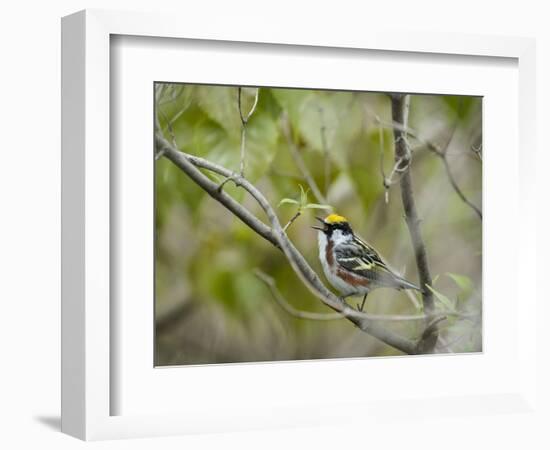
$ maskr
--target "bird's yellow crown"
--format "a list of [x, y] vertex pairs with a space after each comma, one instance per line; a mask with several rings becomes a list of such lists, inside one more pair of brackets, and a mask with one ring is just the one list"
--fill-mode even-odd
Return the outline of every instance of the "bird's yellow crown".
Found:
[[349, 221], [344, 217], [340, 215], [336, 214], [329, 214], [324, 220], [324, 222], [328, 224], [331, 224], [344, 223]]

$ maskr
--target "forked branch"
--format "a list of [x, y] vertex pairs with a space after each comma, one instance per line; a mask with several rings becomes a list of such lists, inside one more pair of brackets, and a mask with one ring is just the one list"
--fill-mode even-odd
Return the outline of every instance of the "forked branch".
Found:
[[[413, 139], [419, 143], [441, 159], [448, 177], [450, 184], [455, 192], [466, 205], [470, 207], [479, 218], [482, 219], [482, 213], [481, 209], [468, 199], [458, 184], [451, 169], [448, 159], [448, 147], [454, 133], [454, 128], [449, 139], [445, 146], [440, 146], [432, 141], [424, 138], [415, 130], [401, 123], [395, 121], [387, 122], [382, 121], [377, 115], [366, 109], [367, 114], [373, 116], [378, 125], [392, 129], [394, 133], [399, 132]], [[392, 176], [386, 178], [382, 167], [381, 169], [385, 190], [392, 184]], [[471, 151], [475, 154], [481, 162], [481, 148], [472, 147]], [[388, 184], [388, 178], [390, 181]]]
[[242, 101], [242, 96], [243, 92], [241, 86], [238, 89], [238, 106], [239, 114], [241, 122], [241, 143], [240, 166], [240, 176], [244, 176], [246, 153], [246, 144], [247, 128], [248, 122], [250, 118], [254, 112], [258, 103], [259, 95], [259, 88], [256, 88], [255, 91], [253, 104], [250, 110], [246, 114], [243, 110]]
[[[414, 250], [422, 292], [424, 310], [423, 314], [404, 316], [374, 316], [355, 310], [325, 287], [322, 281], [287, 236], [286, 229], [282, 227], [272, 206], [263, 194], [244, 177], [244, 168], [246, 132], [246, 125], [257, 104], [257, 94], [249, 114], [243, 115], [241, 104], [241, 92], [239, 88], [239, 111], [243, 128], [240, 173], [234, 172], [213, 162], [179, 151], [173, 142], [168, 142], [158, 128], [155, 141], [157, 154], [167, 158], [191, 178], [196, 184], [258, 234], [283, 252], [288, 262], [306, 287], [327, 306], [334, 310], [335, 314], [308, 313], [297, 310], [285, 301], [270, 277], [263, 275], [258, 276], [264, 281], [279, 304], [289, 313], [298, 317], [319, 320], [347, 319], [368, 334], [405, 353], [411, 354], [433, 352], [438, 340], [438, 325], [448, 314], [436, 314], [433, 293], [425, 287], [432, 285], [425, 246], [420, 229], [420, 223], [414, 199], [410, 167], [412, 155], [406, 138], [410, 133], [407, 127], [409, 96], [400, 94], [391, 95], [391, 99], [395, 152], [395, 163], [390, 179], [398, 172], [405, 216]], [[221, 189], [223, 185], [218, 185], [205, 175], [200, 169], [215, 173], [233, 181], [235, 185], [244, 189], [259, 205], [267, 217], [267, 223], [262, 221]], [[406, 338], [380, 325], [379, 320], [424, 320], [426, 325], [421, 337], [417, 341]], [[306, 180], [320, 202], [325, 199], [315, 183], [292, 142], [287, 122], [283, 127], [293, 156]], [[445, 152], [437, 147], [436, 152], [445, 161]]]
[[[190, 177], [195, 183], [253, 230], [272, 244], [283, 251], [287, 260], [298, 276], [309, 290], [327, 306], [339, 313], [366, 333], [407, 354], [418, 354], [419, 348], [416, 341], [404, 337], [382, 326], [375, 320], [367, 318], [365, 314], [359, 312], [352, 308], [326, 288], [318, 276], [288, 238], [281, 226], [273, 208], [260, 191], [243, 177], [219, 165], [207, 160], [178, 151], [163, 137], [158, 132], [155, 139], [156, 149]], [[231, 177], [236, 185], [246, 190], [257, 202], [265, 213], [271, 226], [267, 225], [227, 194], [219, 190], [217, 184], [212, 181], [198, 169], [205, 169], [226, 177]]]

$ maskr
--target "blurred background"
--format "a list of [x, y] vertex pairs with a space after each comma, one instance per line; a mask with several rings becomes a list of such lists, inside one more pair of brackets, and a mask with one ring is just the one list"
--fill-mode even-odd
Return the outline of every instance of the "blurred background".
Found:
[[[317, 321], [293, 317], [275, 301], [270, 290], [256, 275], [257, 269], [271, 277], [289, 304], [304, 312], [333, 313], [308, 291], [294, 273], [282, 253], [243, 224], [221, 205], [209, 197], [167, 158], [156, 160], [156, 184], [155, 365], [175, 365], [398, 355], [402, 353], [360, 331], [347, 320]], [[377, 248], [389, 263], [411, 281], [419, 282], [409, 233], [404, 220], [397, 174], [393, 177], [394, 184], [385, 189], [383, 177], [389, 177], [394, 165], [393, 135], [389, 97], [383, 93], [267, 88], [242, 88], [242, 112], [251, 110], [257, 91], [258, 103], [247, 124], [245, 176], [264, 193], [276, 210], [283, 225], [297, 213], [299, 206], [286, 198], [300, 203], [301, 187], [307, 192], [309, 187], [295, 159], [297, 153], [311, 173], [327, 205], [350, 220], [355, 232]], [[456, 195], [442, 161], [422, 142], [411, 138], [413, 187], [439, 308], [480, 314], [466, 319], [450, 318], [442, 324], [441, 341], [449, 352], [481, 352], [482, 223], [476, 212]], [[198, 155], [238, 172], [240, 161], [241, 129], [237, 87], [156, 83], [155, 92], [157, 118], [165, 137], [187, 153]], [[447, 158], [452, 176], [468, 200], [481, 209], [482, 195], [482, 99], [478, 97], [430, 95], [411, 95], [408, 125], [424, 139], [447, 149]], [[290, 238], [325, 282], [318, 256], [314, 216], [325, 216], [328, 211], [305, 209], [287, 230]], [[365, 311], [371, 314], [415, 314], [420, 312], [404, 292], [378, 288], [368, 296]], [[383, 323], [406, 337], [417, 338], [425, 327], [421, 320]], [[267, 221], [257, 204], [230, 182], [223, 188], [262, 220]], [[309, 190], [307, 202], [321, 203]], [[224, 181], [207, 172], [214, 181]]]

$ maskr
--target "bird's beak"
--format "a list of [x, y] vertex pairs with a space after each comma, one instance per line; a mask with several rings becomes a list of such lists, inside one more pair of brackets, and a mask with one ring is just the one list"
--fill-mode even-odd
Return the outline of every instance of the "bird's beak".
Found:
[[[311, 228], [324, 232], [325, 230], [324, 226], [323, 227], [313, 226]], [[315, 218], [322, 223], [324, 225], [325, 225], [324, 219], [317, 217]]]

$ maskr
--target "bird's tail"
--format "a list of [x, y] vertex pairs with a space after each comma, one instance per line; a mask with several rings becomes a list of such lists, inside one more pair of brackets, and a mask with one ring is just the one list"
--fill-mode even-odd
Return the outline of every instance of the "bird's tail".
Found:
[[412, 289], [417, 290], [421, 292], [423, 292], [423, 290], [418, 286], [413, 283], [408, 281], [404, 278], [398, 277], [397, 280], [399, 284], [399, 289]]

